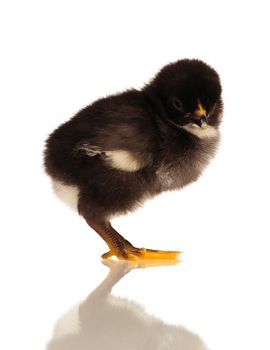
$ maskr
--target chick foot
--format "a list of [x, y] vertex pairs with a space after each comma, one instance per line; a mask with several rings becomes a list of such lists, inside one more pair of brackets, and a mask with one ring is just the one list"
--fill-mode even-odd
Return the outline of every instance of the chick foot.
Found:
[[155, 250], [143, 248], [138, 248], [134, 247], [131, 245], [127, 245], [121, 248], [113, 248], [108, 252], [102, 255], [102, 259], [107, 259], [113, 256], [117, 257], [120, 260], [128, 260], [132, 261], [145, 260], [177, 260], [182, 252], [178, 251], [169, 251]]
[[115, 230], [111, 225], [109, 221], [93, 218], [87, 211], [84, 215], [85, 218], [90, 227], [91, 227], [102, 237], [109, 247], [110, 251], [102, 255], [102, 259], [107, 259], [113, 256], [117, 257], [120, 260], [136, 261], [147, 260], [177, 260], [181, 252], [177, 251], [169, 251], [155, 250], [143, 248], [137, 248], [135, 247]]

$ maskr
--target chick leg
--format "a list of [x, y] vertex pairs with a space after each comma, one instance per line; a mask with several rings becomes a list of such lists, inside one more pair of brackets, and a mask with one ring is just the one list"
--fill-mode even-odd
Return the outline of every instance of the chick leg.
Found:
[[88, 216], [84, 216], [88, 225], [94, 229], [104, 240], [107, 244], [110, 250], [110, 251], [102, 255], [102, 258], [105, 259], [115, 256], [121, 260], [149, 260], [154, 259], [158, 260], [162, 259], [167, 260], [175, 260], [179, 256], [180, 252], [176, 251], [166, 251], [154, 250], [142, 248], [138, 248], [134, 247], [131, 243], [122, 237], [111, 225], [109, 221], [105, 220], [100, 220], [87, 215]]

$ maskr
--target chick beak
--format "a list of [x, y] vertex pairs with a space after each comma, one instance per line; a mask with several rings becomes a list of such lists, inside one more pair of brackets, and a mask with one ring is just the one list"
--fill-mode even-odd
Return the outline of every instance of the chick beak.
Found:
[[205, 129], [208, 127], [208, 123], [206, 117], [207, 114], [205, 109], [202, 105], [200, 101], [201, 100], [198, 100], [198, 104], [196, 109], [192, 118], [191, 118], [194, 123], [200, 127], [204, 129]]
[[209, 126], [208, 125], [206, 117], [201, 117], [199, 118], [192, 118], [192, 121], [197, 125], [203, 129], [205, 129]]

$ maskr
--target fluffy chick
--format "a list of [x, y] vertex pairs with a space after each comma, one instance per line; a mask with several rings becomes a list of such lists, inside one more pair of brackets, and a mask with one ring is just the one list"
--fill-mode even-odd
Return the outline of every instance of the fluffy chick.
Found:
[[175, 259], [179, 252], [159, 251], [135, 247], [121, 236], [110, 224], [111, 217], [131, 211], [146, 199], [165, 191], [179, 189], [192, 182], [196, 181], [215, 153], [219, 142], [219, 126], [221, 121], [223, 105], [221, 95], [221, 86], [219, 77], [215, 70], [200, 60], [183, 59], [162, 68], [153, 79], [140, 90], [132, 89], [119, 94], [100, 99], [78, 112], [75, 116], [55, 130], [47, 139], [44, 157], [45, 169], [52, 179], [57, 193], [63, 199], [71, 201], [90, 226], [106, 241], [110, 251], [102, 255], [103, 259], [114, 255], [120, 259]]

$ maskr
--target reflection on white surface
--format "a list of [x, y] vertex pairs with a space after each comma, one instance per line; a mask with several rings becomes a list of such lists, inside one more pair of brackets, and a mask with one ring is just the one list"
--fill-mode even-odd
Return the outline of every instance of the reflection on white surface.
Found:
[[197, 335], [179, 325], [173, 325], [165, 323], [160, 319], [146, 312], [142, 306], [131, 300], [114, 296], [111, 293], [113, 286], [130, 271], [135, 267], [146, 267], [144, 266], [135, 266], [128, 262], [121, 262], [110, 260], [105, 263], [110, 269], [109, 273], [103, 282], [93, 291], [89, 295], [86, 300], [74, 307], [57, 321], [52, 338], [47, 346], [47, 350], [79, 350], [83, 349], [108, 350], [144, 350], [164, 350], [168, 349], [202, 350], [207, 349], [201, 338]]

